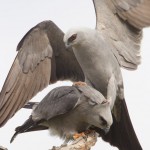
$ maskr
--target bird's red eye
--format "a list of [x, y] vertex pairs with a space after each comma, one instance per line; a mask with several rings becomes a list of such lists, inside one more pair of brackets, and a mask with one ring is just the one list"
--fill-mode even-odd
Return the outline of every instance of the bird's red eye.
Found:
[[77, 35], [78, 34], [74, 34], [68, 39], [68, 43], [70, 43], [76, 39]]

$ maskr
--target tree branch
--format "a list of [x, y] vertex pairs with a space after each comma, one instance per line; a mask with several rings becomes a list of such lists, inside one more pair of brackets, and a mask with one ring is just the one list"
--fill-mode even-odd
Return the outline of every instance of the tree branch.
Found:
[[0, 145], [0, 150], [8, 150], [8, 149], [1, 146]]
[[86, 138], [82, 137], [79, 138], [72, 142], [71, 144], [63, 146], [58, 147], [52, 146], [54, 147], [50, 150], [90, 150], [92, 146], [94, 146], [96, 144], [98, 135], [97, 134], [96, 132], [91, 132], [93, 133], [89, 133]]

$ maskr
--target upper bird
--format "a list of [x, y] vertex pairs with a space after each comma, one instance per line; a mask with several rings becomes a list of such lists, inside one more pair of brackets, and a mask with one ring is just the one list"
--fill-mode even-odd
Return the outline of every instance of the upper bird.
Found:
[[[46, 86], [59, 80], [63, 80], [67, 79], [73, 81], [84, 81], [84, 76], [83, 72], [72, 51], [73, 50], [67, 51], [63, 42], [63, 38], [64, 34], [53, 22], [49, 21], [45, 21], [40, 23], [31, 29], [23, 38], [18, 45], [17, 48], [18, 53], [16, 57], [8, 75], [1, 91], [0, 100], [0, 126], [2, 126], [14, 115], [16, 111], [23, 107], [25, 103], [31, 99], [35, 95], [40, 91], [46, 87]], [[115, 58], [118, 63], [118, 65], [128, 69], [136, 69], [140, 61], [140, 56], [139, 51], [140, 47], [140, 43], [142, 35], [142, 28], [146, 27], [150, 25], [150, 0], [131, 0], [133, 1], [125, 0], [93, 0], [95, 8], [96, 16], [97, 20], [96, 27], [104, 38], [107, 39], [108, 45], [112, 45], [111, 49]], [[119, 148], [120, 143], [119, 138], [115, 138], [105, 137], [105, 140], [110, 141], [113, 145], [117, 145]], [[115, 133], [118, 131], [117, 129]]]
[[[72, 47], [75, 55], [85, 75], [85, 82], [89, 85], [93, 87], [97, 90], [101, 92], [108, 101], [110, 101], [110, 106], [112, 110], [113, 117], [114, 123], [114, 127], [112, 127], [110, 131], [107, 135], [111, 137], [111, 139], [109, 142], [113, 144], [111, 140], [115, 137], [121, 140], [119, 147], [120, 150], [126, 149], [133, 150], [140, 150], [142, 149], [139, 142], [137, 138], [131, 122], [125, 102], [124, 97], [123, 81], [120, 67], [118, 62], [112, 51], [112, 46], [103, 35], [99, 31], [87, 28], [73, 28], [75, 29], [71, 29], [65, 34], [64, 39], [64, 41], [67, 47]], [[125, 133], [120, 133], [123, 132]], [[100, 135], [103, 137], [101, 134]]]

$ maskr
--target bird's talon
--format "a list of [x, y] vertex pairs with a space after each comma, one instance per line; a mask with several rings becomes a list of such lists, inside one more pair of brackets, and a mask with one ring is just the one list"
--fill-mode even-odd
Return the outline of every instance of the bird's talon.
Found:
[[86, 137], [85, 133], [83, 132], [79, 133], [77, 133], [73, 135], [73, 139], [75, 140], [81, 137]]
[[87, 130], [84, 132], [85, 134], [86, 135], [90, 134], [96, 131], [92, 130]]
[[74, 82], [73, 85], [76, 86], [83, 86], [88, 85], [84, 82], [78, 81], [79, 82]]

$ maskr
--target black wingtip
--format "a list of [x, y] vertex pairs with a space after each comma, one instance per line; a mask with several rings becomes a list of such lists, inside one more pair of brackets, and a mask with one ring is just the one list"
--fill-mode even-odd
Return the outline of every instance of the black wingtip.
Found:
[[36, 124], [35, 123], [32, 119], [32, 116], [30, 116], [28, 120], [25, 121], [23, 125], [19, 126], [14, 130], [17, 132], [15, 132], [10, 141], [10, 143], [12, 143], [18, 134], [26, 132], [32, 127]]
[[10, 141], [10, 143], [12, 143], [16, 137], [19, 133], [20, 132], [15, 132]]
[[110, 129], [110, 131], [106, 134], [103, 133], [101, 129], [94, 127], [94, 130], [99, 133], [103, 140], [110, 143], [110, 145], [117, 147], [120, 150], [142, 150], [142, 148], [134, 130], [133, 126], [130, 119], [127, 108], [125, 101], [126, 100], [120, 100], [121, 104], [121, 120], [118, 122], [113, 115], [113, 123]]

